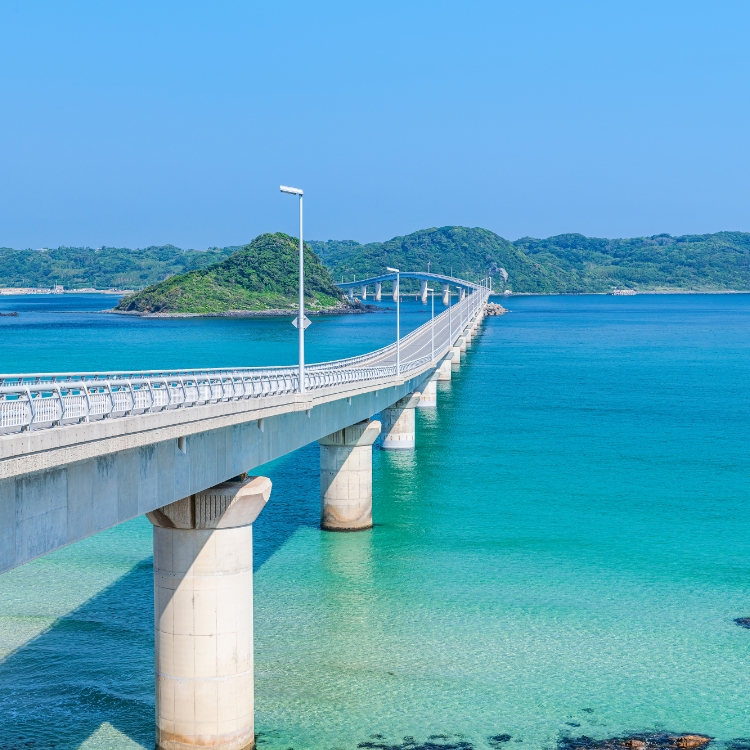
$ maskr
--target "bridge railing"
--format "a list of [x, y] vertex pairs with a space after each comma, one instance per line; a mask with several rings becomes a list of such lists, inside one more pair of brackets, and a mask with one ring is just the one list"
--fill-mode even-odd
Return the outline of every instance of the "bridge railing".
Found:
[[[291, 394], [299, 391], [298, 366], [275, 368], [246, 368], [191, 371], [126, 373], [122, 372], [76, 374], [72, 373], [0, 376], [0, 433], [77, 423], [94, 419], [111, 418], [226, 401], [264, 398]], [[396, 364], [381, 361], [395, 355], [396, 343], [372, 352], [346, 359], [309, 365], [305, 367], [305, 390], [312, 391], [342, 385], [397, 377]], [[483, 293], [480, 300], [472, 300], [473, 294], [435, 318], [435, 324], [444, 332], [448, 314], [466, 319], [469, 310], [487, 298]], [[428, 338], [401, 362], [400, 375], [407, 374], [429, 363], [433, 354], [421, 354], [430, 343]], [[401, 340], [402, 353], [426, 334], [434, 322], [430, 320]], [[446, 336], [434, 353], [439, 357], [451, 343]]]
[[[101, 381], [96, 383], [84, 382], [26, 384], [22, 387], [0, 386], [0, 432], [56, 426], [101, 418], [111, 418], [226, 401], [257, 399], [297, 393], [299, 382], [297, 368], [290, 367], [267, 373], [221, 378], [216, 377], [123, 379]], [[396, 377], [396, 364], [305, 373], [305, 387], [309, 392], [334, 386]], [[401, 375], [406, 374], [429, 362], [430, 357], [425, 356], [401, 364]]]

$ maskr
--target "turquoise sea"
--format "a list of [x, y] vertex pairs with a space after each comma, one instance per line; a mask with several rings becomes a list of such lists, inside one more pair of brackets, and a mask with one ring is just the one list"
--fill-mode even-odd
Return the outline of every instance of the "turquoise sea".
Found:
[[[440, 383], [438, 410], [418, 412], [418, 448], [410, 454], [374, 452], [374, 530], [353, 534], [322, 533], [318, 528], [318, 463], [316, 446], [309, 446], [261, 469], [275, 481], [271, 501], [255, 525], [256, 724], [260, 749], [288, 750], [553, 748], [562, 737], [608, 737], [642, 729], [706, 733], [719, 745], [750, 736], [750, 630], [736, 626], [734, 618], [750, 616], [750, 295], [643, 295], [634, 297], [518, 297], [505, 302], [511, 313], [487, 320], [451, 383]], [[0, 748], [153, 748], [151, 527], [142, 517], [0, 576]], [[294, 363], [296, 339], [289, 320], [146, 320], [95, 313], [113, 303], [102, 295], [0, 298], [0, 311], [19, 310], [19, 318], [0, 318], [0, 372], [86, 370]], [[307, 335], [310, 359], [334, 359], [388, 343], [394, 334], [394, 313], [315, 319]], [[403, 305], [406, 329], [426, 320], [426, 308], [411, 300]]]

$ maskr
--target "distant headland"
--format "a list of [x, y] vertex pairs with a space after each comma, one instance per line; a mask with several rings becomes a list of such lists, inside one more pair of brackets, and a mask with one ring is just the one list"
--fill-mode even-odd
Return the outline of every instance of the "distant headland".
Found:
[[[426, 229], [383, 242], [363, 244], [349, 240], [310, 241], [305, 259], [310, 280], [311, 306], [314, 310], [355, 311], [360, 308], [345, 300], [332, 282], [379, 275], [387, 265], [409, 270], [428, 270], [476, 281], [490, 274], [495, 290], [517, 294], [606, 294], [625, 289], [640, 293], [750, 292], [750, 232], [735, 232], [674, 236], [666, 234], [627, 239], [590, 238], [579, 234], [564, 234], [544, 239], [524, 238], [511, 242], [486, 229], [452, 226]], [[247, 245], [184, 251], [172, 245], [134, 249], [102, 247], [29, 250], [0, 249], [0, 284], [9, 294], [63, 288], [65, 292], [133, 289], [142, 291], [128, 297], [133, 313], [231, 314], [228, 306], [239, 305], [244, 314], [271, 313], [287, 314], [294, 305], [296, 286], [296, 239], [266, 233]], [[415, 291], [404, 281], [403, 292]]]

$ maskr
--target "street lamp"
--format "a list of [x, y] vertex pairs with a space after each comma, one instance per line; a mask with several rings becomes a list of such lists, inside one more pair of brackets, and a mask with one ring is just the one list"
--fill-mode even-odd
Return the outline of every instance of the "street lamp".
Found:
[[397, 375], [400, 376], [400, 270], [394, 268], [388, 267], [385, 269], [389, 272], [396, 273], [396, 285], [397, 317], [397, 329], [396, 333], [397, 341]]
[[298, 352], [299, 362], [299, 385], [298, 390], [301, 394], [305, 392], [304, 367], [304, 332], [305, 326], [304, 303], [304, 261], [303, 238], [303, 190], [296, 188], [281, 185], [280, 190], [281, 192], [299, 196], [299, 307], [298, 320], [299, 342]]
[[435, 358], [434, 353], [434, 294], [435, 290], [432, 288], [427, 288], [426, 291], [431, 293], [432, 312], [431, 315], [431, 338], [432, 356], [431, 358], [434, 363]]

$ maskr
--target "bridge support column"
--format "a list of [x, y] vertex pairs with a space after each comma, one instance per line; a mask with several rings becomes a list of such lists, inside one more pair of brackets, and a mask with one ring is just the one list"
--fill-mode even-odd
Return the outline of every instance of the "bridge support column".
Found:
[[427, 303], [427, 280], [421, 280], [420, 287], [420, 299], [423, 305]]
[[457, 346], [460, 352], [465, 352], [467, 347], [466, 346], [466, 340], [464, 336], [462, 335], [456, 342], [456, 346]]
[[367, 289], [366, 285], [362, 285], [361, 288], [361, 298], [363, 301], [367, 299]]
[[348, 296], [350, 300], [353, 300], [354, 298], [354, 289], [355, 288], [351, 287], [348, 290]]
[[437, 370], [433, 375], [422, 384], [420, 400], [418, 404], [418, 408], [437, 408], [437, 381], [439, 377]]
[[451, 372], [451, 368], [452, 354], [449, 354], [441, 363], [437, 371], [438, 373], [438, 381], [450, 381], [452, 377]]
[[241, 750], [255, 747], [254, 725], [252, 524], [270, 497], [271, 481], [265, 477], [251, 477], [241, 482], [226, 482], [147, 514], [154, 528], [155, 660], [156, 684], [156, 746], [162, 750]]
[[366, 420], [331, 434], [319, 441], [320, 453], [321, 529], [335, 531], [354, 531], [372, 528], [372, 445], [382, 430], [380, 422]]
[[398, 279], [394, 279], [393, 284], [393, 300], [395, 303], [398, 299], [400, 291], [399, 288], [399, 284]]
[[463, 333], [462, 335], [466, 346], [469, 346], [471, 344], [472, 336], [472, 330], [474, 329], [470, 325]]
[[382, 282], [376, 282], [375, 285], [375, 294], [374, 298], [376, 301], [380, 301], [382, 297]]
[[459, 338], [455, 345], [451, 347], [452, 356], [451, 365], [453, 366], [460, 367], [461, 357], [461, 351], [460, 342], [463, 340]]
[[390, 407], [382, 410], [383, 426], [383, 436], [382, 449], [413, 449], [415, 445], [415, 408], [419, 403], [421, 396], [420, 391], [415, 391], [401, 399]]
[[443, 291], [442, 300], [444, 306], [450, 306], [450, 286], [447, 284], [443, 284], [442, 287]]

